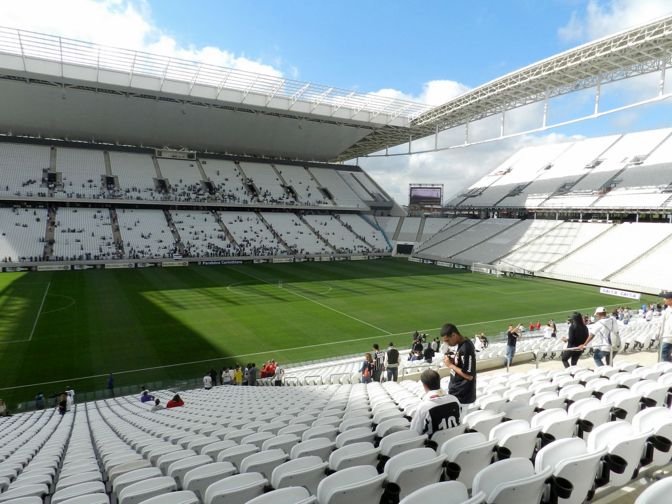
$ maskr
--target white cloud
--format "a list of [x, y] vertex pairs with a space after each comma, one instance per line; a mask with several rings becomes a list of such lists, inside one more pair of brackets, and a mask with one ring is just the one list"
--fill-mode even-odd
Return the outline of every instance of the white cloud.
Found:
[[[476, 181], [523, 147], [536, 144], [568, 141], [568, 137], [557, 133], [536, 136], [525, 135], [503, 140], [437, 152], [385, 158], [360, 158], [360, 163], [400, 204], [408, 201], [408, 183], [443, 183], [448, 199]], [[607, 1], [589, 0], [584, 12], [574, 11], [565, 25], [558, 29], [558, 38], [567, 43], [573, 45], [601, 38], [672, 13], [672, 2], [668, 0], [615, 0]], [[657, 91], [658, 74], [652, 74], [611, 84], [602, 88], [603, 102], [617, 106], [653, 97]], [[436, 105], [443, 103], [467, 91], [467, 87], [456, 81], [445, 80], [426, 83], [421, 93], [415, 96], [405, 94], [393, 89], [381, 89], [378, 94]], [[537, 103], [506, 113], [506, 134], [528, 130], [541, 126], [542, 104]], [[472, 142], [499, 135], [500, 116], [494, 116], [470, 125], [469, 135]], [[614, 114], [612, 121], [615, 128], [625, 131], [638, 121], [640, 110]], [[459, 145], [464, 142], [464, 128], [441, 133], [438, 147]], [[592, 105], [593, 95], [577, 94], [567, 96], [560, 107], [581, 110], [587, 95]], [[433, 149], [434, 137], [413, 142], [413, 150]], [[404, 152], [408, 146], [402, 146], [395, 151]]]
[[383, 97], [418, 102], [434, 106], [440, 105], [468, 91], [469, 87], [456, 81], [448, 80], [433, 80], [424, 84], [421, 92], [417, 95], [410, 94], [391, 88], [384, 88], [369, 94]]
[[573, 12], [571, 17], [567, 24], [558, 29], [558, 34], [561, 40], [571, 43], [590, 41], [613, 34], [667, 15], [672, 14], [672, 5], [669, 0], [616, 0], [606, 1], [590, 0], [587, 5], [585, 13]]
[[[397, 156], [359, 159], [359, 165], [364, 169], [400, 204], [408, 204], [408, 188], [411, 183], [431, 183], [444, 184], [444, 201], [446, 202], [502, 163], [520, 149], [527, 146], [562, 142], [570, 140], [567, 136], [555, 133], [542, 136], [521, 135], [517, 137], [447, 150], [417, 154], [410, 156]], [[439, 145], [458, 145], [463, 138], [464, 128], [457, 128], [440, 133]], [[471, 129], [487, 131], [500, 120], [497, 116], [473, 124]], [[419, 150], [433, 148], [434, 137], [414, 142], [413, 148]]]
[[104, 45], [119, 47], [158, 54], [276, 76], [281, 76], [282, 72], [274, 66], [211, 46], [197, 47], [192, 45], [184, 46], [152, 20], [150, 6], [142, 0], [70, 0], [63, 2], [47, 0], [0, 1], [0, 18], [3, 26], [66, 37]]

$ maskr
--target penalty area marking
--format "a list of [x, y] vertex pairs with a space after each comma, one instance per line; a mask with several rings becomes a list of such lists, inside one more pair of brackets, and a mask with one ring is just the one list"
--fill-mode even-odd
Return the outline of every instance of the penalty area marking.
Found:
[[46, 288], [42, 298], [41, 303], [34, 321], [29, 337], [26, 339], [16, 340], [0, 341], [0, 344], [4, 344], [23, 343], [31, 341], [38, 322], [40, 315], [41, 317], [43, 307], [47, 297], [50, 286], [50, 281], [49, 281]]
[[[356, 321], [361, 324], [366, 325], [379, 331], [387, 335], [393, 335], [393, 333], [358, 318], [336, 309], [295, 291], [290, 288], [284, 287], [280, 287], [284, 290], [296, 296], [320, 306], [324, 308]], [[268, 284], [273, 284], [273, 282], [268, 281], [244, 271], [238, 269], [238, 271], [249, 277]]]
[[76, 300], [70, 296], [65, 295], [53, 294], [48, 295], [53, 298], [54, 297], [63, 298], [69, 300], [69, 304], [64, 306], [42, 311], [42, 315], [54, 313], [66, 310], [70, 308], [76, 304]]

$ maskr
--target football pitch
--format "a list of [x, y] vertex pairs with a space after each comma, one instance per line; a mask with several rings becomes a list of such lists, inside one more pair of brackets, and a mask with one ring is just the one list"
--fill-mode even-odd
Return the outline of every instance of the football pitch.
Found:
[[80, 391], [105, 389], [108, 373], [114, 373], [116, 387], [159, 380], [200, 377], [212, 367], [274, 359], [284, 364], [368, 351], [375, 342], [382, 346], [391, 341], [406, 348], [415, 329], [435, 335], [444, 322], [455, 322], [467, 337], [484, 330], [489, 336], [505, 330], [508, 322], [527, 324], [531, 321], [563, 320], [573, 311], [591, 312], [598, 305], [616, 306], [626, 304], [626, 300], [599, 294], [598, 288], [536, 278], [500, 278], [395, 259], [382, 260], [155, 268], [128, 270], [90, 270], [63, 272], [9, 273], [0, 275], [0, 397], [11, 403], [32, 399], [38, 391], [49, 395], [69, 385]]

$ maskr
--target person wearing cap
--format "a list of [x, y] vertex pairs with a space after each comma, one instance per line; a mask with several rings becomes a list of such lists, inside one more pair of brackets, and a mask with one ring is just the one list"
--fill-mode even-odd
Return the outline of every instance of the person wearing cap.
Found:
[[588, 338], [584, 344], [577, 346], [582, 350], [592, 342], [594, 351], [593, 357], [596, 366], [611, 365], [611, 358], [612, 350], [614, 355], [618, 350], [617, 345], [612, 345], [612, 339], [617, 340], [619, 332], [618, 324], [615, 319], [607, 317], [607, 310], [603, 307], [598, 307], [595, 312], [596, 322], [589, 327], [589, 334]]
[[450, 369], [449, 393], [457, 398], [462, 406], [462, 410], [466, 411], [466, 405], [476, 402], [476, 363], [475, 348], [472, 342], [461, 335], [457, 327], [454, 324], [448, 323], [442, 326], [441, 333], [444, 343], [451, 347], [457, 346], [456, 352], [447, 352], [444, 358], [444, 363], [446, 367]]
[[661, 327], [659, 335], [659, 340], [661, 343], [661, 357], [663, 361], [672, 362], [672, 291], [663, 291], [660, 295], [664, 300], [666, 307], [663, 312]]

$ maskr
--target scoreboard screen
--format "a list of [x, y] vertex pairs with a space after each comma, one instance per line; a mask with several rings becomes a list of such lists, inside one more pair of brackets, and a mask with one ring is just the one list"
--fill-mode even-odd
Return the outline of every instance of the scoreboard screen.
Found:
[[409, 205], [435, 205], [440, 206], [442, 203], [442, 187], [417, 187], [411, 186], [409, 196]]

